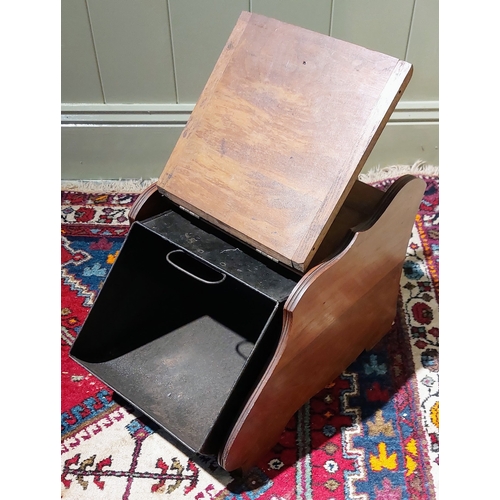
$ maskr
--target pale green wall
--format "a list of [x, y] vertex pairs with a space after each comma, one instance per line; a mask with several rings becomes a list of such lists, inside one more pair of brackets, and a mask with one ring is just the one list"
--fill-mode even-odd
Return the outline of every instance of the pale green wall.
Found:
[[414, 76], [399, 105], [367, 162], [364, 171], [374, 166], [413, 162], [420, 159], [438, 165], [438, 0], [62, 0], [62, 96], [62, 179], [150, 178], [159, 175], [241, 11], [249, 10], [355, 43], [407, 60], [414, 65]]

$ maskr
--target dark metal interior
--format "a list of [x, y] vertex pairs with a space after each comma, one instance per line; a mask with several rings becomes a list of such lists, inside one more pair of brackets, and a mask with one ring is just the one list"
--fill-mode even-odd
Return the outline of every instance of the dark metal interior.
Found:
[[146, 221], [134, 223], [118, 257], [71, 351], [71, 356], [96, 376], [191, 449], [204, 453], [215, 453], [271, 358], [281, 334], [283, 303], [300, 277], [265, 261], [256, 259], [246, 250], [233, 245], [206, 227], [199, 227], [182, 214], [171, 211]]

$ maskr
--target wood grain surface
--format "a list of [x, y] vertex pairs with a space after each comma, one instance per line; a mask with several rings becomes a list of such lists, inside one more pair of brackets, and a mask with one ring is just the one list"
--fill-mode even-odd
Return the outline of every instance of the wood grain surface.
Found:
[[344, 201], [411, 76], [411, 65], [407, 62], [311, 31], [259, 15], [243, 12], [239, 19], [157, 184], [160, 191], [174, 201], [245, 242], [284, 263], [301, 271], [307, 270], [315, 253]]
[[401, 270], [413, 224], [425, 187], [425, 181], [406, 175], [398, 181], [382, 200], [372, 219], [365, 222], [354, 236], [349, 246], [338, 256], [312, 269], [303, 277], [289, 297], [284, 307], [284, 326], [277, 350], [270, 364], [240, 415], [219, 457], [219, 463], [227, 470], [247, 470], [278, 441], [280, 434], [293, 414], [309, 399], [333, 380], [366, 348], [372, 348], [389, 329], [395, 317]]

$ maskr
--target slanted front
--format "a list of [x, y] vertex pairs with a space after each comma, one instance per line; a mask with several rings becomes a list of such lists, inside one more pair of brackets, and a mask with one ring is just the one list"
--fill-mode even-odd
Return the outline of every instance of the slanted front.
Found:
[[351, 188], [411, 76], [411, 64], [337, 39], [259, 15], [243, 12], [240, 17], [157, 184], [160, 191], [175, 202], [252, 246], [289, 266], [305, 271]]

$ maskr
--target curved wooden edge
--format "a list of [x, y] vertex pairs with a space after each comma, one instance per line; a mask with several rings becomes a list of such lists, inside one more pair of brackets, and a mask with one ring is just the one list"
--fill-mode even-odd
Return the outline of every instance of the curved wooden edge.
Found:
[[374, 225], [380, 217], [382, 215], [405, 185], [411, 182], [418, 181], [425, 190], [425, 182], [416, 178], [414, 175], [406, 174], [397, 179], [387, 190], [383, 195], [380, 201], [371, 215], [367, 220], [351, 229], [353, 233], [364, 232]]
[[357, 232], [342, 253], [310, 270], [297, 285], [285, 304], [283, 329], [275, 355], [240, 415], [218, 457], [220, 465], [229, 471], [237, 469], [248, 470], [277, 442], [288, 421], [301, 406], [345, 370], [365, 348], [373, 346], [388, 331], [395, 316], [401, 271], [416, 214], [425, 188], [425, 182], [413, 177], [400, 182], [389, 196], [390, 200], [375, 222], [371, 221], [363, 232]]
[[159, 192], [156, 182], [149, 186], [140, 194], [129, 212], [129, 223], [131, 224], [136, 221], [144, 220], [148, 218], [161, 213], [167, 210], [171, 207], [171, 202]]

